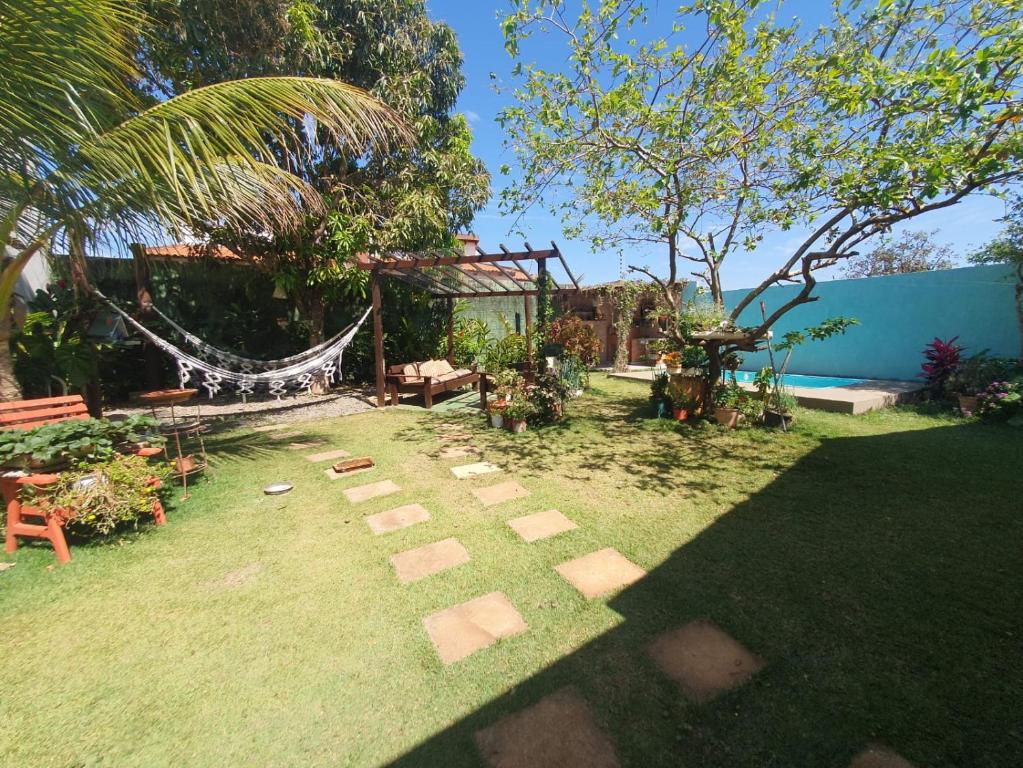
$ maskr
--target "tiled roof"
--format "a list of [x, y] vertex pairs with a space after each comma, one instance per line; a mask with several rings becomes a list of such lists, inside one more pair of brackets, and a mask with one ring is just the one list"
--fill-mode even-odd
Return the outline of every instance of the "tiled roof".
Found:
[[170, 245], [146, 247], [146, 255], [153, 258], [174, 259], [210, 259], [222, 261], [242, 261], [241, 257], [231, 250], [223, 246], [199, 245], [178, 243]]

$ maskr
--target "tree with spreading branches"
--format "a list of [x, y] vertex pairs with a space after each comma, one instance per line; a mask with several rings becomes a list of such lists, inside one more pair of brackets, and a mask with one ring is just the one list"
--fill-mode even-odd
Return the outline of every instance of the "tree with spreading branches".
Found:
[[[722, 360], [761, 345], [774, 324], [796, 306], [814, 301], [818, 271], [854, 257], [866, 241], [899, 223], [952, 206], [971, 193], [998, 188], [1023, 173], [1020, 90], [1023, 68], [1022, 0], [881, 0], [835, 4], [829, 24], [811, 30], [780, 19], [784, 4], [752, 0], [694, 0], [679, 7], [670, 20], [656, 18], [642, 0], [604, 0], [572, 12], [565, 0], [519, 0], [504, 21], [506, 46], [515, 60], [517, 102], [501, 116], [521, 170], [502, 196], [506, 211], [515, 215], [541, 204], [561, 214], [568, 236], [586, 236], [595, 249], [663, 248], [667, 270], [634, 263], [631, 268], [655, 281], [676, 321], [670, 332], [680, 344], [698, 344], [707, 350], [712, 381], [719, 377]], [[725, 308], [721, 267], [734, 253], [754, 253], [767, 232], [792, 230], [796, 244], [768, 268], [768, 275], [733, 306]], [[549, 48], [560, 40], [569, 53], [563, 68], [548, 71], [521, 52], [539, 39]], [[757, 308], [768, 287], [796, 284], [799, 289], [744, 328], [738, 323], [745, 309]], [[686, 321], [694, 302], [685, 290], [688, 268], [705, 289], [713, 324]]]
[[936, 232], [918, 231], [906, 231], [896, 238], [883, 234], [875, 246], [868, 251], [849, 258], [844, 267], [843, 276], [849, 278], [874, 277], [940, 270], [953, 268], [956, 264], [955, 253], [950, 246], [936, 243], [933, 238]]
[[[430, 19], [423, 0], [149, 0], [157, 20], [144, 52], [150, 91], [175, 91], [253, 72], [283, 75], [307, 74], [336, 78], [368, 90], [401, 116], [415, 134], [416, 142], [363, 154], [352, 146], [335, 145], [314, 153], [301, 144], [281, 148], [276, 161], [320, 192], [327, 205], [307, 217], [304, 226], [283, 233], [259, 227], [217, 227], [206, 232], [212, 242], [226, 246], [268, 273], [295, 304], [313, 345], [323, 340], [325, 308], [338, 301], [364, 298], [368, 274], [354, 265], [357, 254], [454, 248], [454, 233], [470, 226], [474, 214], [490, 197], [489, 176], [484, 165], [471, 154], [471, 131], [464, 117], [452, 112], [464, 84], [461, 49], [450, 26]], [[319, 143], [314, 135], [307, 134], [304, 141]]]
[[131, 0], [14, 0], [0, 8], [0, 235], [11, 256], [0, 275], [0, 382], [4, 399], [18, 396], [9, 353], [10, 303], [18, 277], [31, 257], [56, 241], [68, 250], [76, 283], [84, 289], [86, 251], [95, 244], [128, 243], [160, 230], [184, 237], [202, 225], [249, 226], [288, 230], [301, 226], [308, 211], [322, 210], [320, 193], [276, 162], [275, 148], [300, 142], [298, 126], [313, 126], [325, 142], [365, 150], [380, 140], [407, 143], [412, 137], [396, 112], [359, 88], [334, 80], [303, 77], [256, 77], [212, 84], [162, 100], [141, 98], [132, 85], [141, 77], [136, 65], [140, 37], [150, 21]]

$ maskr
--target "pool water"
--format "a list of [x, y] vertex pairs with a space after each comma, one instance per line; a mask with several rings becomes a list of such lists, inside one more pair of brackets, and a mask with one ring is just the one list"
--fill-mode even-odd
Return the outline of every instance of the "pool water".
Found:
[[[822, 388], [848, 386], [863, 383], [864, 379], [793, 374], [783, 374], [780, 381], [784, 386], [791, 387]], [[735, 373], [738, 382], [752, 384], [757, 372], [740, 370]]]

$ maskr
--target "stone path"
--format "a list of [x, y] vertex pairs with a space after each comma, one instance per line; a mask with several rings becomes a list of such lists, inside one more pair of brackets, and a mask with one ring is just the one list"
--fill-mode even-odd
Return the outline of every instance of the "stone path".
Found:
[[454, 537], [393, 555], [389, 559], [401, 584], [409, 584], [469, 562], [471, 557], [462, 544]]
[[501, 468], [489, 462], [479, 462], [475, 463], [450, 468], [452, 473], [457, 479], [465, 479], [477, 476], [501, 471]]
[[646, 571], [633, 563], [612, 548], [606, 548], [557, 565], [554, 569], [587, 599], [593, 599], [638, 581], [646, 575]]
[[375, 535], [379, 535], [403, 529], [419, 523], [430, 520], [430, 513], [421, 504], [408, 504], [364, 518]]
[[350, 503], [360, 503], [375, 498], [399, 492], [402, 488], [389, 479], [377, 482], [346, 489], [342, 492]]
[[[573, 688], [567, 686], [475, 733], [475, 742], [484, 761], [493, 768], [529, 768], [548, 765], [564, 768], [616, 768], [620, 765], [613, 742], [597, 722], [587, 701]], [[765, 667], [765, 662], [709, 619], [698, 619], [656, 636], [645, 650], [661, 674], [678, 685], [681, 695], [696, 704], [703, 704], [744, 684]], [[499, 640], [525, 633], [529, 625], [504, 593], [497, 590], [424, 616], [422, 625], [441, 662], [447, 667], [491, 646]], [[604, 548], [562, 563], [553, 569], [587, 599], [598, 599], [641, 580], [647, 572], [612, 548]], [[390, 555], [389, 559], [399, 583], [405, 586], [472, 562], [470, 554], [457, 538], [449, 538]], [[506, 524], [526, 543], [538, 542], [578, 529], [578, 525], [559, 511], [552, 509], [509, 519]], [[365, 517], [369, 529], [377, 536], [399, 531], [432, 520], [425, 506], [413, 502]], [[437, 424], [441, 459], [459, 459], [481, 454], [459, 424]], [[526, 498], [530, 492], [515, 480], [475, 488], [471, 492], [485, 508]], [[884, 746], [870, 745], [852, 760], [849, 768], [914, 768], [911, 764]], [[345, 489], [344, 496], [354, 504], [400, 492], [401, 488], [390, 479]], [[502, 471], [500, 466], [481, 461], [449, 468], [456, 479], [462, 480]], [[333, 450], [305, 456], [311, 462], [328, 461], [350, 456], [345, 450]], [[290, 447], [296, 450], [314, 446], [298, 442]], [[328, 468], [328, 477], [342, 477]]]
[[511, 500], [522, 498], [528, 495], [528, 491], [518, 483], [514, 481], [507, 481], [496, 485], [475, 489], [473, 493], [485, 507], [493, 506]]
[[423, 625], [443, 663], [450, 665], [492, 644], [498, 640], [525, 632], [528, 626], [506, 596], [500, 592], [493, 592], [464, 603], [439, 611], [424, 618]]
[[328, 451], [310, 454], [304, 456], [308, 461], [316, 463], [326, 461], [336, 461], [339, 459], [351, 457], [351, 455], [348, 451], [341, 449], [337, 449]]
[[579, 527], [557, 510], [550, 510], [509, 520], [506, 523], [524, 540], [530, 543], [551, 537], [561, 533], [575, 529]]
[[763, 661], [709, 620], [698, 619], [672, 631], [661, 634], [649, 645], [647, 652], [665, 676], [677, 683], [686, 697], [697, 703], [704, 703], [744, 683], [765, 665]]
[[554, 692], [528, 708], [504, 718], [474, 734], [478, 749], [486, 762], [495, 768], [535, 768], [541, 766], [556, 766], [560, 768], [617, 768], [619, 764], [613, 745], [608, 737], [597, 724], [588, 704], [577, 691], [569, 687]]

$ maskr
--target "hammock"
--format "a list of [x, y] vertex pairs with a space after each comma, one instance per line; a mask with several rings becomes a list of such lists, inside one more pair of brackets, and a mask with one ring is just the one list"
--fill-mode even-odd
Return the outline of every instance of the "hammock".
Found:
[[311, 391], [315, 377], [320, 374], [332, 383], [340, 376], [342, 355], [370, 313], [371, 308], [367, 308], [359, 320], [330, 340], [315, 348], [316, 352], [310, 356], [311, 350], [275, 363], [280, 363], [299, 358], [297, 362], [259, 373], [234, 371], [211, 363], [182, 350], [149, 330], [95, 288], [94, 293], [136, 330], [176, 361], [180, 385], [183, 389], [193, 379], [206, 389], [211, 400], [225, 385], [231, 385], [244, 400], [247, 395], [254, 394], [256, 386], [267, 386], [269, 394], [279, 397], [286, 394], [289, 386]]
[[188, 331], [154, 305], [150, 305], [153, 311], [184, 338], [193, 349], [197, 350], [196, 357], [207, 362], [214, 361], [221, 367], [234, 369], [242, 373], [252, 373], [258, 370], [275, 370], [316, 357], [319, 352], [336, 342], [349, 330], [350, 326], [324, 342], [295, 355], [274, 360], [261, 360], [244, 357], [210, 345]]

